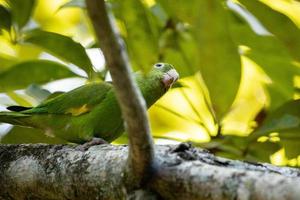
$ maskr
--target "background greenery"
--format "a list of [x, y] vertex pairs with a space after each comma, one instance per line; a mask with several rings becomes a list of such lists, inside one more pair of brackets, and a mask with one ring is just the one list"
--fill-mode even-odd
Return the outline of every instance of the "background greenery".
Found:
[[[177, 0], [108, 0], [107, 5], [115, 18], [115, 22], [126, 45], [132, 66], [136, 70], [146, 71], [155, 63], [160, 61], [172, 63], [181, 75], [180, 85], [170, 91], [149, 110], [152, 130], [157, 143], [169, 143], [181, 141], [191, 141], [195, 145], [206, 148], [220, 156], [251, 161], [271, 162], [275, 164], [296, 166], [300, 165], [300, 102], [299, 98], [300, 86], [300, 2], [293, 0], [227, 0]], [[92, 29], [85, 10], [84, 1], [80, 0], [67, 1], [61, 0], [44, 1], [40, 0], [0, 0], [0, 93], [0, 103], [3, 111], [6, 106], [15, 104], [27, 106], [33, 106], [47, 98], [91, 81], [103, 81], [106, 75], [103, 58], [94, 39]], [[2, 125], [0, 131], [1, 143], [34, 143], [39, 142], [62, 143], [58, 138], [47, 138], [41, 131], [25, 128]], [[127, 142], [125, 134], [114, 143], [123, 143]]]

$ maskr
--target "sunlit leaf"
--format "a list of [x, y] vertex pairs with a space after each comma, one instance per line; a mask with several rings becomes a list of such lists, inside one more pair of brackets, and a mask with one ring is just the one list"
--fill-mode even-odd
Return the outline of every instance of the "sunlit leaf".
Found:
[[22, 89], [33, 83], [39, 84], [48, 82], [52, 80], [60, 79], [68, 77], [73, 77], [78, 76], [63, 65], [55, 62], [43, 60], [35, 60], [31, 61], [27, 61], [12, 66], [7, 70], [0, 73], [0, 92], [3, 92], [11, 90]]
[[20, 29], [25, 26], [28, 22], [32, 13], [36, 1], [34, 0], [9, 0], [7, 1], [11, 9], [12, 13], [13, 19], [16, 23]]
[[6, 29], [8, 31], [10, 30], [11, 24], [11, 14], [9, 10], [5, 7], [2, 5], [0, 5], [0, 29]]
[[29, 128], [14, 126], [3, 138], [2, 136], [0, 143], [3, 144], [11, 144], [30, 143], [40, 143], [55, 144], [59, 144], [66, 143], [66, 141], [62, 140], [63, 139], [49, 137], [44, 134], [42, 130], [37, 129]]
[[263, 70], [271, 81], [267, 86], [270, 97], [270, 104], [269, 109], [272, 110], [280, 105], [286, 101], [293, 98], [294, 92], [294, 83], [293, 83], [295, 74], [299, 73], [299, 69], [294, 65], [292, 63], [292, 58], [281, 43], [274, 36], [258, 35], [251, 30], [246, 21], [241, 18], [237, 19], [236, 17], [230, 16], [230, 28], [235, 41], [239, 45], [243, 45], [243, 47], [249, 49], [243, 50], [243, 48], [240, 49], [241, 53], [246, 56], [259, 65]]
[[123, 134], [118, 138], [111, 143], [113, 144], [128, 144], [128, 135], [125, 133]]
[[40, 30], [35, 30], [28, 34], [28, 35], [25, 41], [39, 46], [43, 48], [50, 53], [64, 60], [65, 61], [72, 63], [81, 68], [90, 76], [94, 76], [94, 72], [91, 61], [86, 53], [84, 48], [81, 44], [76, 42], [69, 37], [55, 33], [51, 32], [48, 32]]
[[27, 99], [23, 97], [24, 96], [16, 93], [17, 92], [12, 91], [8, 91], [6, 94], [13, 100], [17, 103], [17, 105], [28, 107], [31, 107], [32, 105]]
[[272, 9], [265, 4], [257, 0], [240, 0], [241, 3], [262, 22], [265, 27], [280, 40], [281, 40], [292, 56], [300, 62], [300, 29], [285, 15]]

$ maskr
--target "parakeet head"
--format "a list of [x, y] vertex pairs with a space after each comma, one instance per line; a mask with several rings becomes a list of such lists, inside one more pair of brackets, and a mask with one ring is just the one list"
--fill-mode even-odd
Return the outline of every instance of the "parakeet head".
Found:
[[175, 69], [171, 64], [165, 63], [157, 63], [155, 64], [154, 64], [153, 68], [148, 75], [149, 76], [151, 77], [152, 76], [157, 78], [161, 80], [160, 81], [165, 89], [167, 90], [179, 79], [179, 75]]
[[178, 79], [179, 75], [175, 69], [171, 64], [165, 63], [156, 63], [158, 64], [154, 64], [152, 69], [145, 75], [139, 74], [137, 74], [137, 81], [148, 107], [149, 107], [159, 99]]

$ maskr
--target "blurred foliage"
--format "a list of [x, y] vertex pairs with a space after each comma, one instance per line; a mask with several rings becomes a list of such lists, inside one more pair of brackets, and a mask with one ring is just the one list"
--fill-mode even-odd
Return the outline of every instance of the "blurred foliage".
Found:
[[[217, 155], [241, 160], [271, 162], [275, 164], [296, 166], [300, 165], [300, 106], [299, 95], [300, 81], [299, 77], [300, 57], [300, 2], [293, 0], [238, 0], [193, 0], [189, 1], [153, 0], [107, 0], [107, 6], [114, 17], [115, 23], [126, 46], [133, 69], [146, 72], [155, 62], [168, 62], [174, 65], [181, 76], [181, 81], [153, 106], [149, 110], [154, 139], [159, 143], [171, 143], [185, 141], [191, 141], [197, 146], [206, 148]], [[89, 55], [90, 48], [97, 48], [98, 44], [94, 39], [91, 24], [86, 16], [84, 0], [55, 0], [51, 1], [33, 0], [0, 0], [0, 93], [0, 102], [3, 107], [14, 104], [27, 105], [35, 105], [47, 98], [59, 94], [65, 85], [56, 85], [54, 89], [49, 86], [52, 81], [72, 77], [84, 78], [86, 82], [105, 78], [106, 71], [103, 66], [96, 66], [95, 60], [104, 59], [100, 53], [97, 57]], [[35, 143], [39, 142], [54, 143], [63, 143], [57, 138], [49, 138], [39, 131], [27, 128], [13, 127], [12, 129], [0, 130], [2, 137], [1, 143]], [[125, 133], [115, 143], [127, 143], [127, 137]]]

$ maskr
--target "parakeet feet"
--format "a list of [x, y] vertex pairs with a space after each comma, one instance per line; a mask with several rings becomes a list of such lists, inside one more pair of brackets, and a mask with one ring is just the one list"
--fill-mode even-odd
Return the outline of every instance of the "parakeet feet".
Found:
[[92, 140], [85, 143], [77, 146], [76, 149], [81, 151], [85, 151], [89, 149], [91, 147], [97, 145], [105, 144], [109, 144], [109, 143], [101, 138], [97, 138], [95, 136]]

